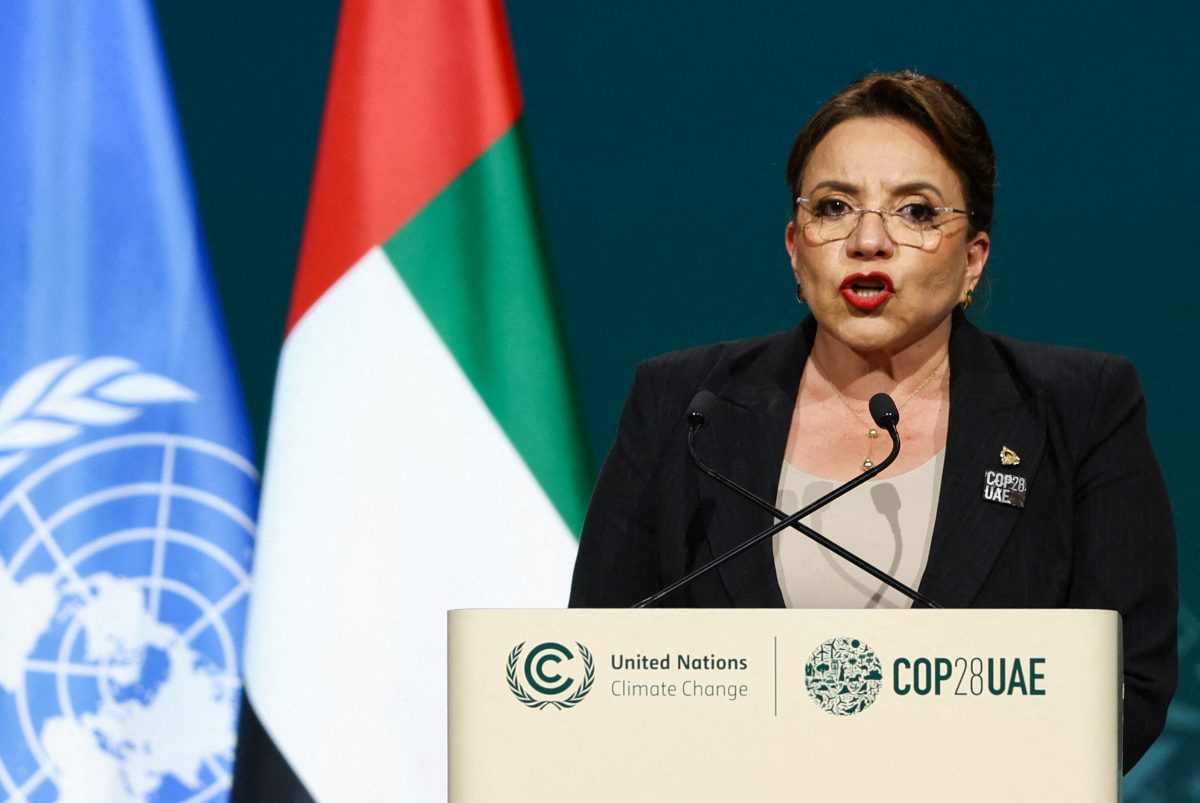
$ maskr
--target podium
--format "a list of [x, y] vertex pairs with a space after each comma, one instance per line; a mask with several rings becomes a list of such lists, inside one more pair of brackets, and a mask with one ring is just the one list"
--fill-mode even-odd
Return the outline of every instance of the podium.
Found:
[[451, 801], [862, 801], [1119, 801], [1120, 795], [1121, 664], [1119, 615], [1108, 610], [661, 610], [462, 610], [449, 612], [449, 785]]

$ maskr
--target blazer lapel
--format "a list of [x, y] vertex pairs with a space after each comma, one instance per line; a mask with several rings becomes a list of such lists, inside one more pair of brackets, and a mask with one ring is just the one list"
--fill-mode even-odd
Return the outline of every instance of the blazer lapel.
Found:
[[[919, 590], [946, 607], [967, 607], [981, 588], [1020, 515], [1021, 508], [984, 500], [984, 475], [989, 470], [1014, 474], [1027, 480], [1033, 480], [1045, 445], [1046, 425], [1036, 406], [1022, 396], [988, 337], [957, 314], [950, 343], [951, 401], [946, 457], [929, 559]], [[1005, 446], [1020, 455], [1020, 464], [1012, 467], [1001, 467], [1000, 451]]]
[[[705, 387], [717, 396], [718, 406], [709, 425], [697, 436], [697, 452], [706, 463], [735, 482], [774, 504], [777, 495], [779, 475], [801, 374], [810, 348], [813, 326], [811, 320], [771, 341], [752, 360], [743, 365], [728, 365], [710, 375]], [[699, 487], [702, 509], [709, 504], [714, 512], [708, 538], [714, 555], [721, 555], [772, 524], [771, 514], [736, 496], [735, 492], [703, 477]], [[783, 607], [783, 599], [778, 584], [770, 538], [717, 569], [732, 604], [739, 607]]]

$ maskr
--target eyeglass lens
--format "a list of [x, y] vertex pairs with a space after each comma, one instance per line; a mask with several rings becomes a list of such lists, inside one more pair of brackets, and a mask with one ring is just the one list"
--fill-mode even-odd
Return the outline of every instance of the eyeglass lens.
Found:
[[940, 240], [941, 234], [939, 228], [912, 222], [897, 214], [882, 210], [861, 210], [838, 216], [816, 216], [804, 226], [805, 233], [821, 242], [830, 242], [848, 238], [857, 228], [865, 214], [877, 214], [882, 218], [886, 232], [891, 240], [898, 245], [926, 248], [933, 248]]

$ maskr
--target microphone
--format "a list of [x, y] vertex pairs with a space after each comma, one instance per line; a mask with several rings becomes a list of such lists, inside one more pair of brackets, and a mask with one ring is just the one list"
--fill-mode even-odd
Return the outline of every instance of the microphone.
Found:
[[877, 393], [869, 401], [869, 410], [872, 418], [878, 426], [885, 428], [890, 432], [895, 430], [899, 421], [899, 412], [892, 398], [887, 393]]
[[891, 452], [883, 461], [789, 516], [772, 504], [703, 463], [695, 451], [694, 443], [697, 432], [705, 426], [716, 404], [716, 397], [709, 391], [701, 389], [692, 400], [687, 418], [689, 427], [687, 443], [690, 458], [694, 465], [707, 475], [773, 515], [779, 521], [661, 590], [631, 607], [638, 608], [646, 607], [768, 538], [789, 527], [796, 529], [823, 547], [916, 602], [930, 608], [942, 608], [938, 604], [802, 523], [801, 519], [878, 475], [894, 462], [900, 450], [900, 440], [897, 430], [899, 413], [893, 400], [885, 393], [876, 394], [869, 402], [869, 410], [876, 424], [887, 431], [892, 442]]

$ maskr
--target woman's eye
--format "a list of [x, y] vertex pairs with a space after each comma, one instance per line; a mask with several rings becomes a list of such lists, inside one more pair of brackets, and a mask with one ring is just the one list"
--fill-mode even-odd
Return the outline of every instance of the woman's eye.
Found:
[[818, 201], [814, 206], [814, 210], [817, 216], [822, 217], [841, 217], [850, 213], [853, 209], [846, 201], [833, 198], [829, 198]]
[[927, 224], [933, 222], [936, 216], [936, 209], [928, 203], [914, 202], [903, 205], [897, 210], [896, 214], [908, 221], [914, 223]]

